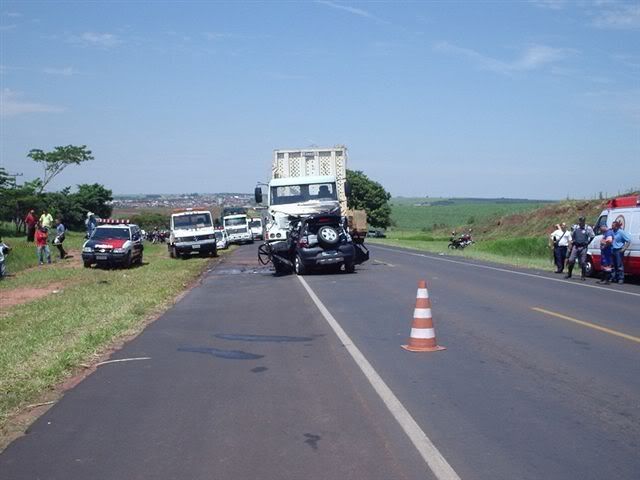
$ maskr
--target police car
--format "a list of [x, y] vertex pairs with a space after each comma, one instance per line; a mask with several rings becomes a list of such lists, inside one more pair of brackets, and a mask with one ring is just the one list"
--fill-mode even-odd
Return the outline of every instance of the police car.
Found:
[[94, 264], [108, 266], [121, 266], [128, 267], [134, 264], [142, 264], [143, 256], [143, 239], [140, 227], [127, 221], [113, 220], [103, 220], [97, 227], [91, 236], [84, 244], [82, 250], [83, 265], [87, 268]]

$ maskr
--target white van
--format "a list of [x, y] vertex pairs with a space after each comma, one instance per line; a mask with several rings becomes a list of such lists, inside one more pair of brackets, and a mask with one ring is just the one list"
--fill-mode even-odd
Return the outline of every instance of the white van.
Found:
[[249, 226], [251, 230], [254, 239], [259, 240], [263, 240], [263, 228], [262, 219], [260, 218], [251, 218], [249, 221]]
[[624, 269], [625, 275], [640, 275], [640, 195], [633, 195], [631, 196], [619, 197], [609, 201], [605, 210], [603, 210], [594, 226], [594, 231], [597, 235], [588, 247], [588, 274], [594, 274], [600, 270], [600, 240], [602, 236], [599, 232], [602, 225], [606, 225], [610, 228], [614, 221], [620, 222], [624, 231], [628, 233], [631, 238], [631, 242], [629, 247], [624, 254]]

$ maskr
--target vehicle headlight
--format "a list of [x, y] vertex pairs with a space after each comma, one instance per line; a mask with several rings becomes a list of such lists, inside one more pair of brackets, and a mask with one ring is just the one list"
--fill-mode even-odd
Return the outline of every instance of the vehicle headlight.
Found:
[[83, 247], [83, 252], [86, 253], [91, 253], [93, 252], [93, 248], [91, 247]]
[[126, 251], [126, 249], [122, 248], [116, 248], [112, 251], [115, 253], [125, 253]]

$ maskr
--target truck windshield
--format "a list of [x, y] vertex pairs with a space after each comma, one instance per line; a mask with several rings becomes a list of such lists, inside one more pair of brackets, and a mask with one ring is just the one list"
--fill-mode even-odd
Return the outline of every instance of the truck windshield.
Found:
[[337, 200], [337, 196], [335, 183], [321, 183], [317, 184], [312, 184], [294, 185], [271, 187], [271, 199], [270, 203], [273, 205], [296, 203], [312, 200]]
[[91, 238], [95, 240], [102, 239], [130, 239], [129, 230], [128, 228], [97, 228], [94, 232]]
[[248, 223], [247, 222], [246, 218], [232, 218], [228, 219], [224, 219], [224, 220], [225, 227], [232, 226], [230, 227], [239, 226], [244, 226]]
[[261, 226], [261, 220], [251, 220], [249, 224], [250, 228], [260, 228]]
[[188, 229], [210, 227], [212, 226], [211, 217], [209, 213], [202, 213], [174, 216], [173, 221], [174, 229]]

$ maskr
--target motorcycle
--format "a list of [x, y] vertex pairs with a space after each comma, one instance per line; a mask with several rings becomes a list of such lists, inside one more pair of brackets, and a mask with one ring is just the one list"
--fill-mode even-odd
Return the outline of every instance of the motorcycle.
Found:
[[458, 249], [462, 250], [467, 247], [475, 243], [472, 237], [471, 233], [463, 234], [457, 237], [453, 231], [450, 239], [450, 243], [448, 245], [448, 249]]

